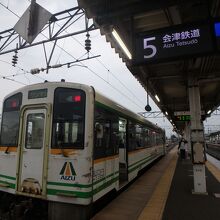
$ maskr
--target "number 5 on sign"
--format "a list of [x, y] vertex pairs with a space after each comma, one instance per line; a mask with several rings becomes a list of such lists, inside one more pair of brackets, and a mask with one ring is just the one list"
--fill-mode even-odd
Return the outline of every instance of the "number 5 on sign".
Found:
[[150, 44], [150, 41], [152, 41], [156, 39], [155, 37], [150, 37], [152, 38], [145, 38], [143, 41], [144, 45], [144, 49], [150, 49], [151, 51], [152, 52], [148, 55], [144, 55], [145, 60], [146, 59], [151, 58], [155, 56], [157, 52], [157, 49], [154, 45]]

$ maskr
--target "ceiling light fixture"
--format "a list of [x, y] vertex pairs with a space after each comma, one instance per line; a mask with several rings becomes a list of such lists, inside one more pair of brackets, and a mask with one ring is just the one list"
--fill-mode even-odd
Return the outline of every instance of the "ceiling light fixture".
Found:
[[160, 102], [160, 100], [158, 96], [156, 94], [155, 97], [158, 102]]
[[115, 29], [113, 29], [112, 34], [120, 46], [123, 50], [125, 54], [126, 54], [129, 59], [132, 59], [132, 56], [125, 44]]

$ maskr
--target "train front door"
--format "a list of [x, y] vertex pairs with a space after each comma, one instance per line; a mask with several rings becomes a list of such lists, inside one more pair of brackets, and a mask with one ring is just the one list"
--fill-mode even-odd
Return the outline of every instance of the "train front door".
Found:
[[46, 190], [44, 188], [45, 168], [46, 164], [45, 159], [45, 147], [47, 138], [46, 138], [47, 112], [47, 108], [31, 109], [26, 108], [22, 113], [21, 120], [21, 128], [19, 144], [20, 149], [19, 150], [20, 156], [18, 164], [17, 177], [17, 192], [23, 194], [32, 194], [42, 196], [44, 195]]

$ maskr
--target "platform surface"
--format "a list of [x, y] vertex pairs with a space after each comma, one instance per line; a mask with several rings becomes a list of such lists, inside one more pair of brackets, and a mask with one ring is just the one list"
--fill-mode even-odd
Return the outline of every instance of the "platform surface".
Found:
[[206, 169], [206, 177], [207, 191], [208, 195], [198, 195], [192, 194], [193, 184], [193, 174], [192, 165], [190, 160], [183, 160], [185, 161], [178, 160], [178, 161], [173, 179], [168, 197], [164, 211], [162, 219], [165, 220], [215, 220], [220, 219], [220, 184], [216, 177], [214, 177], [210, 170], [212, 166], [208, 161], [206, 165], [209, 169]]

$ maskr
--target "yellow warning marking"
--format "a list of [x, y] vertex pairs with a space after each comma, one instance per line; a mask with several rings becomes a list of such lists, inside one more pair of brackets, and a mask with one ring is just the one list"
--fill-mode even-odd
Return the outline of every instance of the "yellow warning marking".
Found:
[[176, 167], [177, 159], [177, 154], [176, 150], [172, 152], [174, 154], [168, 166], [156, 187], [149, 201], [146, 205], [139, 217], [138, 220], [161, 220], [163, 215], [163, 211], [165, 206], [169, 191], [174, 173]]
[[206, 162], [206, 166], [210, 172], [214, 175], [216, 179], [220, 182], [220, 170], [214, 165], [208, 161]]

